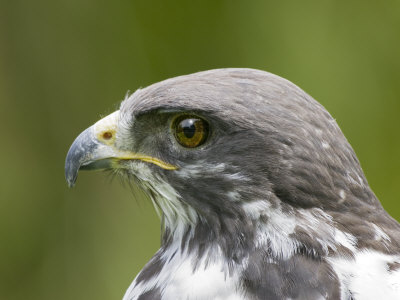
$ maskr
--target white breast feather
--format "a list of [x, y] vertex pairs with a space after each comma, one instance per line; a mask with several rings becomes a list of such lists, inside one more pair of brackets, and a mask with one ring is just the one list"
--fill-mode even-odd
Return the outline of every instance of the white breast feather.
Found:
[[[135, 300], [143, 293], [154, 288], [160, 288], [163, 300], [185, 300], [189, 299], [204, 300], [212, 299], [221, 300], [237, 300], [244, 299], [243, 295], [238, 289], [239, 273], [229, 274], [225, 261], [218, 260], [210, 261], [203, 259], [195, 265], [196, 261], [196, 257], [186, 252], [182, 253], [178, 252], [170, 259], [174, 252], [172, 250], [166, 252], [163, 256], [163, 260], [167, 262], [159, 273], [153, 277], [136, 285], [135, 280], [131, 285], [124, 296], [123, 300]], [[177, 243], [177, 248], [172, 246], [171, 249], [179, 249], [181, 245]], [[209, 257], [222, 257], [215, 253]]]
[[354, 259], [336, 258], [330, 258], [329, 260], [339, 277], [341, 284], [341, 299], [347, 299], [351, 296], [356, 300], [367, 300], [386, 299], [391, 300], [400, 299], [400, 270], [392, 272], [389, 271], [388, 263], [400, 262], [400, 257], [380, 253], [375, 251], [367, 250], [357, 252]]

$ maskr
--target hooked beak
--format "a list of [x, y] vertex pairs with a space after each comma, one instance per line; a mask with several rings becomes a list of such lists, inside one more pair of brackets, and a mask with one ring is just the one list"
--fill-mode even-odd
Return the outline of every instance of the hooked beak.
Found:
[[119, 115], [119, 110], [100, 120], [92, 126], [83, 131], [75, 140], [71, 146], [68, 152], [65, 163], [65, 176], [69, 187], [73, 187], [77, 178], [79, 170], [96, 170], [117, 168], [120, 167], [119, 161], [124, 160], [140, 160], [155, 164], [164, 169], [171, 170], [177, 169], [177, 167], [150, 156], [140, 154], [127, 151], [118, 150], [115, 146], [115, 141], [117, 133], [117, 127]]

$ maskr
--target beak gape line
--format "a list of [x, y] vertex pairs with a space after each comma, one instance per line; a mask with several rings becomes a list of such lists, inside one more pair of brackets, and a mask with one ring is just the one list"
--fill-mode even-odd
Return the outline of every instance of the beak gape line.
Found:
[[68, 151], [65, 164], [65, 176], [69, 187], [73, 187], [77, 178], [79, 170], [101, 170], [115, 168], [121, 166], [114, 161], [128, 160], [139, 160], [154, 164], [166, 170], [176, 170], [177, 167], [161, 160], [147, 155], [126, 151], [119, 150], [115, 146], [115, 142], [117, 131], [117, 127], [119, 115], [119, 110], [100, 120], [92, 126], [83, 131], [75, 140]]

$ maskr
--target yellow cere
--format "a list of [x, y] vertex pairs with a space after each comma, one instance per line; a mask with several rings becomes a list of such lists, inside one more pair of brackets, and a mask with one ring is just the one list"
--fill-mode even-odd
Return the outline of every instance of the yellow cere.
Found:
[[[115, 142], [116, 136], [117, 127], [119, 115], [119, 111], [116, 111], [100, 120], [94, 124], [94, 132], [96, 137], [98, 141], [108, 146], [112, 149], [112, 153], [111, 157], [116, 159], [114, 163], [118, 164], [118, 160], [140, 160], [154, 164], [164, 169], [169, 170], [175, 170], [179, 168], [175, 166], [153, 157], [145, 155], [135, 153], [128, 151], [122, 151], [117, 149], [113, 146]], [[114, 167], [118, 167], [116, 164]]]
[[107, 145], [111, 145], [114, 144], [116, 136], [116, 131], [118, 122], [119, 114], [119, 110], [118, 110], [113, 113], [103, 118], [93, 125], [95, 135], [96, 135], [97, 140]]

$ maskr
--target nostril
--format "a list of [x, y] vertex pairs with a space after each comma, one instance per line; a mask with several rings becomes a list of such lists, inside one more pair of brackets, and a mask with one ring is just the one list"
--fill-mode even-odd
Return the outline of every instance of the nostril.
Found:
[[108, 140], [112, 138], [113, 136], [112, 132], [108, 131], [107, 131], [102, 134], [104, 135], [102, 135], [105, 140]]

